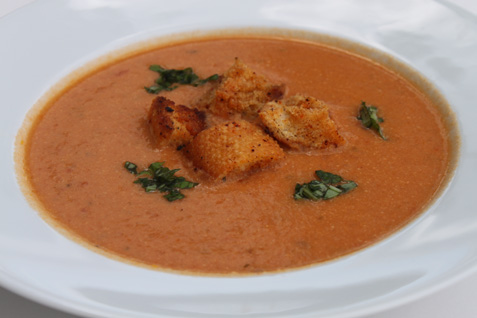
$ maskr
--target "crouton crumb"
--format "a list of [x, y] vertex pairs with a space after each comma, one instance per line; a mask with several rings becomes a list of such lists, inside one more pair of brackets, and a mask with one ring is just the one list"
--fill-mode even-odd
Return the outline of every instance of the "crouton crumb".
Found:
[[260, 118], [267, 131], [275, 138], [282, 143], [292, 148], [302, 150], [311, 148], [322, 149], [333, 147], [337, 147], [344, 143], [344, 138], [339, 134], [335, 122], [330, 118], [327, 104], [312, 97], [307, 97], [300, 95], [295, 95], [285, 100], [269, 102], [263, 107], [259, 113]]
[[196, 135], [205, 128], [205, 115], [195, 108], [193, 109], [183, 105], [177, 105], [172, 101], [164, 97], [160, 96], [152, 101], [148, 116], [148, 121], [151, 131], [158, 146], [165, 145], [167, 144], [177, 148], [179, 151], [185, 145], [189, 143], [193, 138]]
[[240, 120], [217, 125], [200, 132], [186, 148], [186, 154], [191, 160], [195, 166], [205, 171], [215, 179], [219, 180], [230, 176], [239, 177], [244, 175], [248, 172], [257, 170], [268, 166], [276, 162], [284, 157], [284, 152], [275, 140], [263, 132], [261, 128], [246, 121]]
[[209, 109], [213, 113], [222, 117], [227, 117], [234, 114], [239, 114], [253, 118], [257, 116], [257, 112], [265, 103], [282, 97], [284, 93], [284, 87], [281, 85], [273, 85], [263, 76], [253, 71], [239, 59], [236, 58], [234, 64], [223, 75], [217, 84], [198, 101], [197, 107]]

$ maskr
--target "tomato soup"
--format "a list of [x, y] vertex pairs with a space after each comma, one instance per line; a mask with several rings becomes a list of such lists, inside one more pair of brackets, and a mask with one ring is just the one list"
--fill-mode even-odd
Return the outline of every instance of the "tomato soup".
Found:
[[[29, 130], [25, 148], [24, 169], [31, 190], [46, 216], [63, 229], [93, 248], [122, 259], [159, 269], [201, 273], [258, 273], [297, 268], [331, 260], [364, 248], [392, 234], [422, 213], [439, 191], [450, 169], [451, 142], [444, 116], [429, 98], [408, 79], [368, 58], [327, 45], [307, 41], [272, 37], [212, 37], [161, 46], [102, 66], [76, 81], [46, 103]], [[153, 64], [178, 69], [192, 67], [195, 73], [204, 78], [213, 74], [223, 74], [237, 57], [272, 82], [286, 85], [286, 95], [303, 94], [325, 101], [345, 143], [335, 149], [304, 151], [287, 151], [279, 164], [256, 172], [240, 180], [209, 181], [176, 147], [156, 147], [151, 138], [146, 115], [155, 96], [146, 92], [144, 87], [153, 84], [158, 75], [147, 68]], [[156, 193], [146, 193], [123, 166], [125, 161], [134, 162], [141, 168], [159, 160], [168, 167], [181, 169], [177, 174], [200, 184], [184, 191], [185, 199], [169, 202]], [[315, 170], [329, 171], [357, 183], [358, 187], [342, 196], [320, 201], [294, 200], [293, 193], [296, 184], [312, 181]], [[376, 106], [384, 120], [381, 125], [387, 140], [381, 138], [357, 119], [359, 107], [362, 101]], [[212, 85], [208, 83], [200, 87], [182, 86], [174, 90], [159, 93], [178, 104], [191, 105]]]

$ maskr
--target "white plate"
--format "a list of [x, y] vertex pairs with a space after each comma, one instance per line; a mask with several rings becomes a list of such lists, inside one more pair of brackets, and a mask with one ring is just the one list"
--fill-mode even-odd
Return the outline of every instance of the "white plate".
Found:
[[[90, 317], [349, 317], [362, 316], [395, 306], [430, 293], [477, 269], [477, 202], [474, 183], [477, 177], [477, 112], [474, 107], [477, 100], [477, 58], [477, 30], [474, 17], [443, 2], [419, 1], [276, 1], [256, 0], [231, 2], [216, 0], [185, 1], [69, 0], [44, 1], [40, 0], [0, 20], [0, 97], [2, 113], [0, 120], [0, 166], [4, 168], [0, 184], [0, 284], [27, 297], [58, 309]], [[458, 116], [462, 137], [461, 157], [455, 177], [445, 193], [425, 214], [405, 229], [376, 245], [346, 258], [304, 270], [255, 277], [235, 278], [194, 277], [157, 272], [121, 263], [97, 254], [71, 241], [46, 224], [26, 202], [17, 184], [13, 168], [13, 141], [28, 109], [54, 84], [70, 72], [96, 57], [128, 44], [153, 37], [186, 31], [249, 26], [289, 28], [331, 34], [354, 40], [389, 53], [420, 71], [442, 91]]]

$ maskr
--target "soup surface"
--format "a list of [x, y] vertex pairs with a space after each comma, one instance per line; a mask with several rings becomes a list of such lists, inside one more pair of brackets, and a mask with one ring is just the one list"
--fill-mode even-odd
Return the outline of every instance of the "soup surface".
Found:
[[[441, 114], [426, 96], [401, 76], [370, 60], [342, 50], [315, 43], [274, 38], [237, 38], [204, 39], [161, 47], [100, 68], [66, 89], [48, 103], [31, 128], [26, 147], [25, 168], [32, 190], [48, 216], [75, 236], [104, 251], [131, 261], [163, 269], [213, 273], [239, 273], [272, 271], [300, 267], [336, 258], [365, 247], [387, 236], [408, 223], [422, 211], [440, 188], [449, 166], [449, 138]], [[146, 92], [144, 87], [152, 84], [158, 75], [147, 68], [153, 64], [176, 69], [191, 67], [203, 78], [215, 73], [223, 74], [232, 64], [236, 56], [252, 69], [265, 76], [272, 82], [286, 85], [286, 95], [301, 94], [312, 96], [325, 102], [345, 141], [344, 145], [330, 150], [286, 151], [285, 158], [277, 165], [257, 172], [241, 180], [211, 181], [200, 171], [195, 171], [183, 153], [174, 147], [156, 147], [152, 141], [146, 115], [155, 96]], [[167, 167], [181, 169], [178, 174], [201, 184], [184, 192], [186, 198], [170, 203], [160, 195], [146, 192], [132, 182], [136, 179], [122, 167], [125, 161], [131, 161], [143, 168], [156, 161], [165, 161]], [[312, 181], [315, 170], [325, 170], [355, 181], [359, 186], [345, 195], [322, 201], [295, 201], [293, 195], [295, 184]], [[377, 106], [384, 121], [381, 125], [388, 140], [383, 140], [374, 132], [363, 127], [357, 116], [361, 101]], [[160, 94], [180, 104], [191, 105], [210, 87], [210, 83], [199, 87], [185, 86]]]

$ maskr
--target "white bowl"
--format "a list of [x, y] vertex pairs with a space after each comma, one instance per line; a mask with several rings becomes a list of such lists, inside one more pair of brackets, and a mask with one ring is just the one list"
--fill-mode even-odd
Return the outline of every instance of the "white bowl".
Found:
[[[186, 1], [68, 0], [43, 1], [39, 0], [0, 20], [0, 98], [3, 115], [0, 119], [0, 166], [5, 167], [0, 183], [0, 283], [5, 287], [41, 303], [76, 314], [92, 317], [325, 317], [356, 317], [366, 315], [404, 303], [430, 293], [477, 269], [477, 197], [474, 193], [474, 181], [477, 177], [477, 112], [475, 108], [477, 75], [477, 28], [471, 19], [432, 1], [279, 1], [253, 0], [229, 2], [216, 0]], [[41, 219], [26, 201], [16, 180], [13, 158], [15, 137], [29, 109], [52, 86], [72, 71], [102, 55], [136, 42], [178, 33], [244, 27], [281, 28], [322, 33], [349, 39], [391, 54], [420, 72], [432, 82], [448, 100], [457, 115], [462, 138], [461, 153], [456, 174], [444, 193], [424, 214], [402, 230], [379, 243], [350, 256], [302, 270], [251, 277], [204, 277], [173, 274], [136, 267], [97, 254], [65, 237]]]

